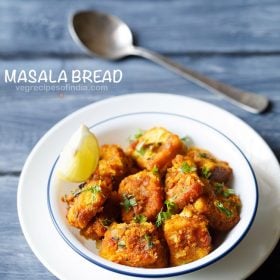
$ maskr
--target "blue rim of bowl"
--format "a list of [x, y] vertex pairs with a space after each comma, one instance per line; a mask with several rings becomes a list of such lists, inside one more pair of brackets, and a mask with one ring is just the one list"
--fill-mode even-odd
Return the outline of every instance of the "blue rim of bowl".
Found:
[[182, 118], [191, 120], [195, 122], [199, 123], [215, 131], [224, 137], [234, 145], [239, 151], [243, 157], [246, 161], [251, 171], [254, 181], [255, 185], [256, 197], [253, 214], [250, 221], [245, 230], [236, 242], [228, 249], [224, 253], [209, 261], [196, 267], [189, 269], [184, 270], [177, 272], [168, 273], [152, 274], [146, 274], [129, 272], [106, 265], [95, 260], [88, 256], [80, 250], [66, 237], [55, 218], [51, 207], [50, 198], [50, 185], [53, 173], [58, 160], [60, 156], [58, 156], [53, 165], [50, 172], [48, 180], [47, 191], [47, 202], [50, 215], [53, 223], [56, 229], [66, 243], [77, 253], [82, 257], [88, 261], [92, 263], [110, 271], [125, 275], [137, 277], [153, 278], [168, 277], [176, 276], [190, 273], [199, 270], [216, 262], [224, 257], [232, 251], [241, 241], [247, 234], [252, 225], [256, 215], [259, 200], [258, 185], [254, 171], [249, 161], [238, 145], [234, 142], [227, 136], [215, 128], [201, 121], [188, 116], [173, 113], [165, 112], [135, 112], [133, 113], [123, 114], [114, 116], [104, 120], [98, 122], [90, 126], [90, 129], [115, 119], [137, 115], [146, 114], [168, 115]]

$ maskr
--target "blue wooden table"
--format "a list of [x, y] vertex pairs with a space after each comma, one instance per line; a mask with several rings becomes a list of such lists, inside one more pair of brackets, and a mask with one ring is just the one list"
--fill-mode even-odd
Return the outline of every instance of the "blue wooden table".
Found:
[[[25, 160], [30, 151], [42, 135], [59, 120], [77, 109], [95, 101], [121, 94], [150, 91], [175, 93], [200, 99], [217, 105], [233, 113], [248, 123], [267, 141], [279, 160], [280, 153], [280, 4], [278, 0], [264, 0], [206, 1], [200, 0], [178, 1], [163, 0], [159, 1], [113, 0], [100, 1], [52, 0], [45, 1], [31, 0], [0, 0], [0, 7], [0, 140], [0, 245], [0, 279], [56, 279], [43, 266], [31, 252], [21, 232], [16, 209], [16, 196], [18, 179]], [[216, 79], [250, 91], [263, 94], [270, 98], [272, 105], [269, 111], [261, 115], [253, 115], [241, 110], [203, 89], [149, 62], [136, 58], [127, 59], [114, 63], [88, 57], [74, 44], [67, 30], [67, 19], [75, 10], [94, 9], [110, 12], [123, 18], [134, 30], [138, 44], [166, 55], [178, 62]], [[73, 69], [117, 69], [123, 70], [123, 81], [119, 84], [111, 85], [105, 90], [86, 90], [78, 92], [58, 90], [47, 92], [43, 90], [27, 92], [16, 89], [14, 84], [4, 83], [3, 76], [4, 69], [51, 69], [55, 72], [65, 69], [69, 71]], [[280, 279], [279, 258], [279, 243], [270, 257], [249, 279], [258, 279], [263, 272], [271, 279]]]

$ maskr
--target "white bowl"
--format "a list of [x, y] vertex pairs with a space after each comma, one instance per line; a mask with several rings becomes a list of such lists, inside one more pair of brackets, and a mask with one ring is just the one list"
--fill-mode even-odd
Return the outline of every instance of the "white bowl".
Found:
[[[55, 176], [56, 160], [53, 164], [49, 177], [48, 184], [48, 206], [51, 217], [56, 228], [61, 236], [73, 250], [89, 261], [111, 271], [133, 276], [150, 277], [168, 277], [188, 273], [200, 269], [213, 263], [222, 258], [237, 246], [247, 233], [255, 217], [258, 201], [258, 192], [256, 179], [250, 164], [243, 153], [237, 145], [221, 132], [206, 124], [184, 115], [179, 115], [166, 112], [136, 112], [123, 115], [119, 115], [93, 123], [90, 124], [91, 130], [95, 133], [101, 144], [108, 143], [115, 143], [119, 144], [125, 148], [128, 144], [128, 137], [134, 134], [138, 128], [147, 129], [156, 126], [161, 126], [177, 134], [182, 137], [186, 135], [190, 137], [195, 145], [209, 150], [219, 158], [228, 162], [233, 169], [234, 173], [234, 177], [231, 186], [240, 197], [242, 204], [239, 223], [227, 234], [223, 242], [207, 256], [195, 261], [181, 266], [156, 269], [137, 268], [116, 264], [100, 257], [94, 241], [90, 241], [80, 236], [79, 231], [68, 224], [66, 218], [66, 204], [61, 201], [61, 197], [73, 190], [76, 185], [63, 182]], [[71, 117], [63, 121], [69, 126], [71, 123]], [[73, 131], [78, 128], [73, 126]]]

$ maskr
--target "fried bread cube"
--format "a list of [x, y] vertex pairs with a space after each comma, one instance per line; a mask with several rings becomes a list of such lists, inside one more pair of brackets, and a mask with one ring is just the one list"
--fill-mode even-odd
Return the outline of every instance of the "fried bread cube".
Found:
[[102, 145], [100, 149], [100, 157], [96, 172], [95, 170], [95, 173], [103, 177], [106, 176], [110, 176], [115, 187], [118, 187], [119, 182], [127, 175], [131, 173], [130, 172], [132, 168], [132, 159], [127, 156], [119, 145], [109, 145], [105, 144], [107, 145]]
[[163, 206], [164, 194], [163, 187], [161, 183], [160, 179], [158, 175], [146, 170], [137, 173], [129, 176], [122, 180], [120, 184], [118, 192], [121, 200], [122, 210], [122, 220], [125, 222], [129, 222], [136, 218], [140, 215], [144, 216], [148, 221], [154, 221], [157, 215], [160, 211]]
[[214, 183], [213, 190], [214, 191], [210, 191], [197, 199], [193, 205], [197, 212], [203, 214], [208, 218], [210, 226], [214, 229], [220, 231], [228, 231], [234, 227], [238, 223], [240, 219], [240, 215], [241, 203], [239, 196], [233, 193], [233, 190], [228, 188], [223, 184], [219, 183]]
[[201, 258], [205, 256], [210, 252], [212, 248], [211, 243], [211, 237], [208, 230], [208, 222], [206, 218], [202, 215], [196, 213], [192, 208], [187, 206], [182, 212], [182, 213], [171, 216], [172, 217], [164, 222], [163, 228], [164, 236], [169, 248], [170, 256], [170, 263], [172, 266], [176, 266], [188, 263], [196, 260]]
[[132, 223], [128, 224], [124, 223], [119, 224], [113, 223], [106, 232], [101, 244], [100, 253], [99, 251], [100, 256], [106, 259], [117, 263], [134, 267], [153, 268], [161, 268], [167, 266], [167, 257], [165, 248], [162, 243], [163, 241], [160, 236], [156, 227], [151, 223], [146, 222], [142, 223]]
[[159, 127], [155, 127], [148, 130], [141, 136], [132, 142], [128, 150], [128, 154], [132, 156], [141, 168], [151, 170], [156, 167], [159, 171], [164, 172], [170, 164], [172, 159], [179, 153], [185, 152], [186, 148], [184, 144], [177, 135], [173, 134], [167, 130], [163, 128]]
[[112, 190], [112, 183], [110, 177], [101, 177], [94, 175], [83, 187], [79, 189], [72, 195], [66, 198], [69, 208], [68, 207], [67, 218], [69, 224], [80, 229], [85, 228], [90, 221], [96, 214], [102, 210], [102, 207]]
[[172, 160], [172, 167], [167, 170], [165, 181], [165, 188], [166, 196], [167, 200], [174, 202], [179, 210], [183, 209], [186, 205], [190, 203], [195, 201], [204, 191], [204, 183], [199, 177], [197, 173], [196, 163], [186, 156], [178, 155]]
[[224, 161], [219, 160], [210, 153], [209, 151], [194, 147], [191, 147], [187, 152], [187, 156], [191, 158], [196, 164], [198, 168], [199, 174], [201, 176], [212, 181], [218, 182], [222, 182], [227, 183], [231, 177], [232, 175], [232, 170], [228, 163]]
[[117, 192], [113, 191], [108, 198], [104, 205], [103, 210], [94, 217], [85, 228], [80, 231], [81, 235], [88, 239], [99, 240], [103, 238], [105, 233], [110, 225], [115, 221], [121, 220], [120, 219], [120, 205], [119, 196]]

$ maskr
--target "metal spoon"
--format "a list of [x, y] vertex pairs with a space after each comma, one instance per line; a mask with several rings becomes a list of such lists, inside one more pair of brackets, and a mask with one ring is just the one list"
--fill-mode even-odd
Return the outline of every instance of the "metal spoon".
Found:
[[133, 45], [133, 38], [132, 33], [128, 26], [118, 18], [114, 16], [94, 11], [77, 12], [72, 18], [70, 24], [70, 32], [75, 41], [82, 45], [90, 53], [102, 58], [114, 60], [120, 59], [130, 55], [139, 56], [150, 60], [158, 64], [211, 91], [224, 97], [236, 105], [252, 113], [260, 113], [266, 109], [270, 101], [264, 96], [249, 92], [242, 91], [242, 90], [211, 79], [188, 68], [184, 67], [157, 53]]

